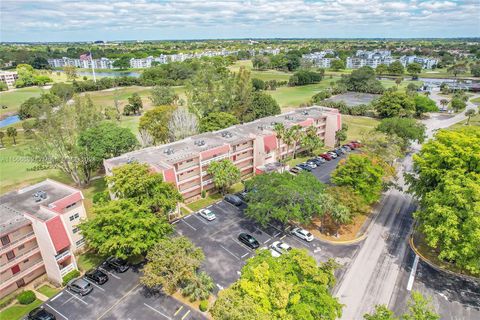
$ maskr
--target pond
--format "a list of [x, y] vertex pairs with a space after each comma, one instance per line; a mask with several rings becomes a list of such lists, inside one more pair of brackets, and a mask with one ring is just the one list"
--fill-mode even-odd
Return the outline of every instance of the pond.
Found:
[[[122, 77], [126, 76], [139, 78], [141, 74], [140, 72], [130, 71], [121, 72], [109, 71], [102, 71], [98, 72], [94, 72], [97, 77]], [[91, 71], [76, 71], [77, 75], [81, 77], [85, 76], [89, 76], [93, 77], [93, 75]], [[62, 70], [57, 70], [57, 72], [65, 72]]]
[[18, 115], [12, 115], [14, 116], [10, 116], [2, 120], [0, 120], [0, 128], [2, 128], [11, 125], [20, 121], [21, 121]]

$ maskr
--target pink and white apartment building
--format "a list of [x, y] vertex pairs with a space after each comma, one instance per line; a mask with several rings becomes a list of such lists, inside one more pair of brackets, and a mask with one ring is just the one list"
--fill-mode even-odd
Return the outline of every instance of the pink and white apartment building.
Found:
[[[150, 165], [153, 170], [163, 174], [164, 180], [175, 184], [179, 191], [187, 202], [193, 201], [201, 196], [202, 191], [209, 191], [214, 188], [212, 176], [207, 173], [208, 165], [213, 162], [224, 159], [230, 159], [240, 170], [242, 177], [264, 172], [267, 168], [293, 152], [293, 147], [288, 148], [281, 140], [277, 139], [274, 129], [275, 123], [283, 123], [286, 129], [294, 125], [299, 125], [304, 128], [314, 126], [317, 130], [318, 136], [322, 138], [326, 146], [335, 146], [335, 134], [341, 127], [341, 114], [335, 109], [313, 106], [315, 107], [303, 108], [276, 116], [272, 116], [213, 132], [204, 133], [171, 143], [147, 148], [130, 152], [118, 157], [104, 160], [104, 166], [107, 174], [111, 174], [114, 167], [133, 162], [146, 163]], [[298, 145], [297, 150], [302, 149]]]
[[79, 221], [86, 218], [86, 214], [81, 191], [55, 181], [47, 179], [47, 180], [31, 186], [1, 195], [0, 202], [0, 298], [23, 286], [38, 277], [46, 273], [49, 279], [55, 283], [61, 284], [64, 276], [71, 271], [77, 269], [74, 252], [78, 251], [84, 244], [84, 240], [78, 228]]

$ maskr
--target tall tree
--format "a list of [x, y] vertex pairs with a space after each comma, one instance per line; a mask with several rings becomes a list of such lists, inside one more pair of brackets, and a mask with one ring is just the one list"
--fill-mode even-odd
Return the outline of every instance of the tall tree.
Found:
[[13, 127], [8, 127], [6, 131], [8, 137], [11, 137], [13, 141], [13, 144], [16, 145], [16, 139], [17, 133], [17, 129]]
[[375, 72], [378, 76], [379, 74], [380, 76], [385, 74], [388, 73], [388, 66], [385, 64], [381, 64], [376, 67]]
[[412, 115], [415, 110], [415, 102], [413, 98], [408, 95], [404, 92], [396, 91], [387, 91], [373, 103], [375, 109], [378, 113], [380, 117], [384, 118], [393, 117], [408, 117]]
[[302, 127], [299, 125], [293, 125], [292, 127], [288, 128], [286, 136], [286, 140], [290, 140], [292, 141], [293, 149], [293, 157], [295, 160], [296, 156], [297, 148], [302, 138], [302, 134], [301, 133]]
[[171, 119], [173, 113], [177, 108], [173, 106], [158, 106], [153, 109], [146, 111], [140, 119], [139, 124], [139, 131], [146, 130], [153, 138], [155, 144], [161, 144], [169, 142], [169, 123]]
[[175, 103], [178, 99], [178, 97], [173, 88], [172, 88], [168, 86], [154, 86], [151, 91], [150, 95], [150, 99], [152, 102], [154, 106], [167, 105], [171, 105]]
[[89, 97], [83, 98], [77, 97], [72, 105], [64, 105], [52, 110], [46, 110], [38, 120], [38, 125], [36, 126], [35, 143], [31, 143], [30, 154], [36, 162], [42, 165], [58, 169], [70, 176], [75, 183], [80, 186], [84, 186], [89, 183], [94, 169], [96, 169], [96, 163], [91, 158], [86, 150], [78, 145], [78, 139], [80, 134], [84, 131], [97, 125], [102, 119], [102, 115], [98, 107], [93, 104]]
[[280, 107], [274, 98], [270, 95], [263, 92], [254, 92], [251, 96], [251, 100], [247, 108], [242, 110], [242, 113], [238, 115], [243, 122], [247, 122], [255, 120], [261, 118], [269, 116], [276, 115], [281, 113]]
[[141, 98], [138, 93], [133, 93], [128, 99], [128, 103], [124, 108], [124, 115], [136, 114], [140, 114], [140, 113], [143, 108], [143, 103]]
[[187, 108], [183, 107], [178, 107], [172, 114], [168, 125], [169, 129], [169, 133], [170, 141], [177, 141], [196, 134], [199, 132], [199, 127], [197, 117], [193, 114], [189, 112]]
[[466, 111], [465, 114], [467, 117], [467, 125], [471, 124], [470, 123], [470, 121], [471, 117], [475, 115], [476, 113], [477, 112], [473, 109], [470, 109]]
[[68, 81], [72, 81], [76, 79], [78, 77], [77, 72], [77, 68], [74, 66], [64, 66], [63, 69], [64, 72]]
[[0, 131], [0, 144], [2, 148], [4, 145], [3, 139], [5, 135], [6, 134], [2, 131]]
[[336, 131], [335, 136], [335, 144], [336, 146], [340, 146], [341, 142], [346, 140], [347, 138], [348, 125], [344, 123], [342, 123], [342, 126], [340, 130]]
[[64, 83], [54, 83], [50, 89], [49, 93], [53, 94], [61, 99], [61, 101], [66, 102], [72, 98], [74, 94], [74, 89], [72, 85]]
[[213, 112], [200, 119], [200, 132], [206, 132], [215, 131], [229, 127], [239, 123], [239, 121], [234, 115], [224, 112]]
[[161, 286], [169, 294], [173, 293], [185, 283], [195, 278], [198, 269], [205, 258], [202, 250], [194, 245], [187, 237], [175, 237], [170, 239], [162, 239], [147, 253], [147, 263], [143, 270], [143, 275], [140, 282], [150, 288], [155, 288]]
[[300, 144], [303, 148], [307, 152], [311, 155], [313, 155], [315, 150], [316, 150], [324, 145], [322, 139], [318, 136], [317, 132], [317, 128], [314, 126], [309, 126], [302, 135], [301, 139]]
[[392, 118], [384, 118], [376, 128], [379, 131], [389, 135], [395, 135], [402, 139], [402, 148], [406, 149], [412, 142], [417, 141], [420, 143], [424, 142], [426, 128], [424, 124], [418, 122], [414, 119], [410, 118]]
[[412, 77], [412, 78], [416, 79], [421, 72], [422, 71], [422, 67], [420, 64], [416, 63], [411, 63], [407, 65], [407, 71]]
[[80, 228], [88, 246], [104, 256], [112, 255], [124, 259], [134, 256], [144, 254], [154, 246], [163, 238], [172, 233], [173, 230], [170, 224], [164, 219], [160, 219], [153, 214], [146, 205], [139, 205], [133, 201], [126, 199], [114, 200], [93, 208], [94, 213], [92, 218], [81, 223]]
[[422, 116], [423, 113], [432, 112], [438, 111], [438, 108], [435, 102], [431, 99], [425, 95], [416, 94], [414, 98], [415, 106], [415, 115], [418, 117]]
[[209, 297], [215, 285], [211, 277], [205, 272], [200, 272], [194, 277], [186, 281], [185, 285], [182, 289], [182, 295], [188, 297], [191, 302], [198, 300], [207, 300]]
[[398, 75], [402, 75], [404, 72], [404, 67], [400, 61], [394, 61], [388, 66], [388, 70], [389, 74]]
[[457, 77], [457, 75], [463, 73], [467, 73], [468, 69], [466, 65], [467, 64], [455, 64], [447, 69], [447, 72], [450, 73], [454, 75], [454, 77]]
[[111, 176], [106, 177], [110, 190], [115, 197], [121, 199], [130, 199], [141, 205], [145, 205], [160, 216], [168, 217], [169, 213], [176, 209], [177, 205], [182, 199], [175, 186], [170, 183], [164, 182], [161, 174], [151, 171], [148, 165], [134, 162], [113, 168]]
[[213, 183], [215, 184], [216, 188], [220, 189], [221, 193], [225, 194], [228, 188], [232, 185], [240, 180], [240, 169], [234, 165], [232, 161], [228, 159], [217, 161], [210, 163], [210, 164], [207, 170], [207, 173], [213, 176]]

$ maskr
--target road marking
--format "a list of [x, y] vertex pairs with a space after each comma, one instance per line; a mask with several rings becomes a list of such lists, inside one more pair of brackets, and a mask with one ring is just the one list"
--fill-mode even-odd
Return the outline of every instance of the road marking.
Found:
[[197, 220], [198, 220], [204, 224], [208, 225], [209, 223], [206, 222], [204, 218], [199, 217], [195, 214], [191, 216], [195, 217]]
[[61, 292], [51, 299], [51, 301], [54, 301], [59, 297], [63, 295], [63, 291]]
[[72, 296], [71, 297], [62, 303], [62, 306], [66, 304], [73, 299], [75, 298]]
[[88, 305], [88, 303], [84, 301], [84, 300], [68, 291], [67, 291], [71, 296], [72, 294], [72, 298], [73, 297], [86, 305]]
[[222, 290], [225, 288], [219, 284], [216, 284], [219, 289]]
[[233, 220], [229, 223], [225, 225], [221, 228], [217, 229], [219, 230], [215, 232], [209, 234], [209, 238], [214, 239], [213, 236], [227, 229], [232, 225], [240, 221], [244, 220], [243, 218], [239, 218], [234, 220]]
[[50, 305], [47, 303], [46, 304], [46, 305], [62, 317], [67, 320], [69, 319]]
[[90, 284], [101, 290], [105, 292], [105, 289], [104, 289], [96, 284], [89, 280], [85, 279], [85, 281], [89, 282]]
[[292, 235], [292, 240], [294, 240], [298, 243], [302, 244], [302, 245], [307, 247], [310, 248], [310, 245], [306, 243], [302, 240], [296, 239], [298, 238], [294, 235]]
[[195, 231], [197, 231], [197, 229], [195, 228], [183, 219], [184, 220], [180, 220], [183, 222]]
[[234, 239], [236, 244], [242, 245], [240, 246], [248, 250], [249, 252], [247, 253], [249, 253], [254, 249], [252, 249], [246, 245], [239, 241]]
[[119, 280], [121, 280], [121, 277], [120, 277], [109, 271], [103, 268], [98, 268], [101, 269], [103, 271], [107, 272], [109, 274], [113, 277]]
[[172, 319], [160, 311], [149, 305], [145, 303], [144, 304], [144, 305], [154, 311], [168, 319]]
[[210, 205], [206, 207], [207, 209], [212, 207], [212, 205]]
[[240, 257], [243, 258], [249, 254], [249, 252], [245, 253], [245, 254]]
[[180, 308], [174, 313], [174, 317], [175, 316], [182, 310], [184, 306], [180, 306]]
[[181, 221], [182, 220], [177, 220], [173, 222], [171, 223], [174, 224], [175, 224]]
[[124, 295], [124, 296], [117, 300], [118, 301], [114, 304], [108, 309], [100, 316], [97, 319], [97, 320], [102, 318], [103, 317], [108, 313], [115, 307], [123, 300], [129, 295], [138, 287], [140, 286], [140, 283], [139, 283]]
[[272, 238], [270, 238], [263, 243], [265, 244], [272, 240]]
[[192, 310], [188, 310], [181, 319], [182, 320], [184, 320], [191, 311]]
[[236, 258], [236, 259], [240, 260], [240, 258], [229, 250], [227, 249], [222, 245], [219, 246], [221, 247], [225, 250], [230, 254]]
[[286, 236], [287, 235], [283, 235], [280, 239], [281, 240], [283, 240]]
[[407, 285], [407, 291], [411, 291], [413, 286], [415, 275], [417, 269], [419, 258], [418, 254], [417, 256], [416, 254], [415, 257], [412, 268], [410, 274], [409, 279]]

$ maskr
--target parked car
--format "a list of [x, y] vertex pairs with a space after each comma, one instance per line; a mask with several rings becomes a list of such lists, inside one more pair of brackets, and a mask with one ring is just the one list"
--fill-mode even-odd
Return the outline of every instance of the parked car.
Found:
[[216, 219], [216, 215], [209, 209], [202, 209], [199, 211], [199, 215], [205, 219], [209, 221], [215, 220]]
[[259, 243], [254, 237], [249, 234], [245, 233], [240, 233], [238, 237], [239, 241], [243, 243], [252, 249], [256, 249], [259, 248], [260, 244]]
[[310, 172], [312, 171], [312, 167], [309, 166], [303, 163], [299, 164], [296, 166], [300, 168], [303, 170]]
[[338, 155], [336, 156], [340, 156], [344, 154], [345, 152], [340, 148], [338, 148], [336, 149], [331, 151], [334, 152]]
[[97, 284], [97, 285], [101, 285], [107, 282], [108, 280], [109, 279], [107, 274], [98, 269], [93, 269], [91, 270], [90, 270], [85, 273], [85, 277], [89, 280]]
[[229, 194], [224, 197], [224, 199], [225, 201], [232, 204], [232, 205], [239, 206], [242, 204], [242, 200], [237, 196], [235, 195]]
[[272, 243], [271, 248], [272, 249], [280, 254], [282, 254], [286, 253], [292, 249], [289, 245], [283, 242], [279, 241], [276, 241]]
[[119, 273], [121, 273], [126, 272], [129, 268], [129, 266], [125, 260], [113, 257], [109, 257], [103, 264], [110, 268]]
[[338, 157], [338, 156], [335, 152], [331, 151], [329, 151], [328, 154], [331, 155], [332, 158], [334, 159]]
[[299, 227], [292, 229], [292, 234], [305, 241], [309, 242], [313, 241], [314, 238], [312, 234], [306, 230], [301, 228], [297, 228]]
[[82, 278], [76, 278], [68, 282], [67, 287], [70, 291], [74, 292], [81, 295], [82, 296], [84, 296], [90, 293], [93, 289], [93, 287], [89, 282]]
[[42, 307], [38, 307], [29, 312], [29, 313], [27, 317], [27, 320], [56, 320], [56, 318], [54, 315], [47, 311]]
[[309, 166], [313, 169], [317, 167], [317, 164], [313, 161], [307, 160], [305, 164]]
[[324, 154], [321, 154], [318, 156], [326, 160], [327, 161], [329, 161], [333, 159], [333, 158], [330, 154], [326, 153], [322, 153]]
[[350, 141], [350, 143], [354, 145], [356, 148], [360, 148], [363, 147], [363, 143], [362, 145], [360, 141]]
[[341, 148], [346, 152], [349, 152], [353, 150], [347, 145], [343, 145]]
[[354, 143], [348, 143], [343, 146], [345, 146], [349, 147], [351, 150], [355, 150], [357, 148]]
[[289, 171], [294, 174], [298, 174], [301, 170], [302, 172], [302, 169], [298, 167], [294, 167], [289, 170]]
[[242, 201], [246, 201], [246, 196], [248, 192], [245, 189], [244, 191], [234, 194], [242, 200]]
[[316, 157], [318, 158], [314, 158], [307, 160], [310, 161], [314, 162], [317, 166], [317, 167], [321, 165], [326, 162], [326, 160], [320, 157]]

